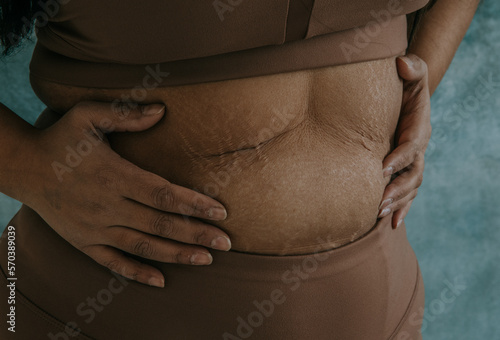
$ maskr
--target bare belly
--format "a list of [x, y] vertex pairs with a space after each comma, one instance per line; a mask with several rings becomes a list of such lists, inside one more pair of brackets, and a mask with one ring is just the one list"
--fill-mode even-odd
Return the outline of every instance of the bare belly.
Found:
[[[393, 58], [347, 65], [243, 79], [175, 87], [160, 87], [146, 91], [141, 104], [164, 102], [167, 108], [166, 114], [158, 124], [144, 132], [110, 134], [112, 148], [128, 160], [177, 184], [199, 191], [220, 201], [228, 211], [227, 219], [220, 222], [209, 221], [224, 230], [231, 238], [233, 250], [269, 254], [299, 254], [334, 248], [355, 240], [370, 230], [377, 221], [378, 206], [388, 180], [382, 177], [382, 160], [390, 152], [401, 105], [402, 83], [397, 74], [395, 62]], [[64, 86], [31, 78], [32, 86], [39, 98], [50, 108], [62, 114], [81, 100], [111, 101], [134, 96], [132, 89], [92, 89]]]

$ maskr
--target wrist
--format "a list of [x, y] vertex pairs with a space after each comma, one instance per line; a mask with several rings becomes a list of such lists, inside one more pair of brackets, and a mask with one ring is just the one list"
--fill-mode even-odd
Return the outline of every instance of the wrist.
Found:
[[36, 137], [39, 131], [9, 110], [4, 106], [0, 104], [0, 125], [4, 128], [0, 138], [0, 192], [24, 203], [26, 200], [26, 193], [29, 192], [29, 187], [33, 182], [33, 174], [36, 169], [36, 156], [37, 151]]
[[34, 141], [37, 131], [33, 127], [32, 133], [24, 132], [21, 138], [15, 140], [11, 140], [7, 147], [6, 154], [2, 156], [3, 161], [0, 170], [0, 175], [2, 179], [0, 181], [0, 191], [9, 196], [25, 204], [28, 199], [27, 195], [29, 192], [30, 187], [33, 183], [34, 172], [37, 171], [36, 160], [36, 144]]

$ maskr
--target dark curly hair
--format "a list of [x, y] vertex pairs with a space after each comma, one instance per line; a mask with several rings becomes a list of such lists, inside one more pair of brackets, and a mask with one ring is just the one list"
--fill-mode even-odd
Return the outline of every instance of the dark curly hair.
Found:
[[33, 30], [35, 20], [35, 15], [40, 9], [40, 4], [41, 0], [38, 3], [37, 0], [0, 0], [0, 43], [2, 46], [1, 56], [5, 56], [12, 52], [17, 47], [21, 45], [22, 41], [29, 37]]

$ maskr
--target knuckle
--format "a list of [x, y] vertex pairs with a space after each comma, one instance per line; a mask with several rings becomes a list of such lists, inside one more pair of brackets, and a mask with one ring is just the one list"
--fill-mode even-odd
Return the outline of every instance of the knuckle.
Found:
[[154, 188], [151, 194], [155, 207], [157, 207], [161, 209], [167, 209], [173, 206], [174, 206], [175, 202], [173, 191], [167, 186], [169, 185], [161, 185], [163, 186], [158, 186]]
[[174, 263], [189, 263], [189, 259], [191, 255], [191, 253], [185, 250], [181, 249], [174, 251], [171, 255], [171, 262]]
[[391, 184], [390, 191], [390, 195], [394, 200], [396, 202], [400, 200], [404, 195], [403, 196], [403, 191], [399, 186], [395, 184]]
[[199, 200], [198, 196], [195, 196], [192, 200], [192, 202], [190, 206], [190, 211], [191, 209], [190, 215], [193, 215], [203, 210], [203, 206], [201, 202]]
[[112, 259], [108, 259], [102, 262], [102, 265], [112, 271], [130, 279], [135, 280], [137, 279], [140, 273], [140, 271], [136, 268], [132, 266], [133, 267], [128, 267], [118, 258], [114, 258]]
[[395, 163], [394, 175], [396, 175], [397, 176], [399, 171], [403, 170], [406, 166], [406, 165], [409, 161], [409, 156], [410, 155], [406, 154], [404, 156], [398, 159]]
[[128, 106], [124, 103], [120, 103], [116, 108], [115, 113], [117, 114], [118, 118], [123, 119], [127, 117], [130, 113], [130, 110]]
[[82, 128], [85, 132], [91, 125], [89, 121], [88, 110], [84, 109], [75, 106], [66, 113], [63, 118], [64, 118], [69, 128], [75, 129], [76, 128], [81, 132]]
[[422, 149], [418, 140], [414, 140], [410, 142], [411, 154], [408, 155], [408, 159], [414, 159], [418, 156], [419, 156], [422, 150]]
[[424, 156], [425, 152], [424, 148], [420, 146], [417, 146], [414, 150], [414, 162], [417, 163], [424, 160]]
[[124, 275], [125, 276], [133, 280], [137, 280], [137, 279], [139, 276], [140, 272], [136, 269], [135, 268], [128, 272], [125, 272]]
[[417, 164], [418, 167], [423, 174], [424, 171], [426, 162], [425, 164], [425, 161], [423, 153], [422, 156], [419, 160]]
[[138, 279], [140, 273], [137, 269], [133, 268], [128, 270], [125, 269], [121, 274], [121, 275], [133, 280], [137, 280], [137, 277]]
[[134, 266], [130, 266], [128, 267], [123, 265], [118, 267], [117, 266], [117, 270], [110, 269], [119, 274], [125, 277], [136, 281], [140, 274], [140, 272], [138, 268]]
[[175, 237], [178, 233], [178, 226], [174, 222], [172, 216], [165, 214], [158, 214], [153, 220], [151, 224], [151, 229], [154, 234], [164, 237], [171, 238]]
[[206, 203], [205, 205], [199, 195], [196, 195], [188, 201], [180, 202], [179, 201], [178, 207], [182, 214], [189, 216], [193, 216], [193, 215], [201, 213], [205, 209]]
[[394, 200], [395, 204], [399, 204], [399, 203], [404, 196], [404, 195], [403, 191], [398, 188], [399, 189], [394, 192]]
[[85, 100], [79, 102], [73, 106], [73, 110], [82, 111], [86, 111], [86, 112], [90, 110], [92, 106], [92, 102], [90, 101]]
[[404, 205], [404, 204], [403, 200], [398, 200], [394, 202], [392, 206], [392, 211], [395, 212], [400, 210]]
[[423, 182], [423, 173], [419, 173], [417, 177], [417, 187], [420, 187]]
[[399, 199], [398, 188], [396, 185], [391, 183], [387, 186], [386, 191], [389, 198], [390, 196], [393, 200], [393, 202], [398, 200]]
[[182, 263], [184, 262], [185, 254], [181, 251], [177, 251], [174, 255], [174, 261], [177, 263]]
[[141, 239], [137, 241], [134, 241], [131, 248], [133, 253], [141, 257], [151, 257], [155, 255], [155, 250], [149, 239]]
[[116, 258], [112, 259], [104, 260], [102, 264], [109, 269], [115, 272], [119, 273], [123, 272], [122, 271], [121, 261], [119, 259]]
[[407, 148], [403, 154], [397, 159], [396, 164], [396, 170], [400, 171], [404, 169], [410, 164], [411, 164], [415, 156], [415, 147], [413, 143], [412, 143], [407, 146]]
[[202, 228], [201, 230], [196, 232], [193, 236], [193, 242], [196, 244], [206, 244], [209, 238], [208, 232], [207, 228]]
[[136, 103], [124, 101], [119, 101], [114, 103], [113, 103], [112, 107], [113, 111], [117, 116], [120, 120], [126, 119], [130, 114], [132, 110], [136, 108], [138, 106]]

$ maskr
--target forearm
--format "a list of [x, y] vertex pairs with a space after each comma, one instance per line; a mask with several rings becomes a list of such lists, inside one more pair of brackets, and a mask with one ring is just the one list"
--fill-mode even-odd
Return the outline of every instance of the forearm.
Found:
[[411, 43], [407, 52], [412, 53], [420, 57], [427, 63], [429, 78], [429, 89], [431, 96], [437, 87], [449, 66], [471, 22], [480, 0], [437, 0], [435, 4], [425, 13], [420, 22], [414, 38]]
[[0, 133], [0, 192], [19, 200], [23, 200], [23, 189], [28, 182], [28, 180], [33, 159], [32, 150], [32, 138], [36, 129], [18, 116], [4, 105], [0, 103], [0, 125], [2, 133]]

